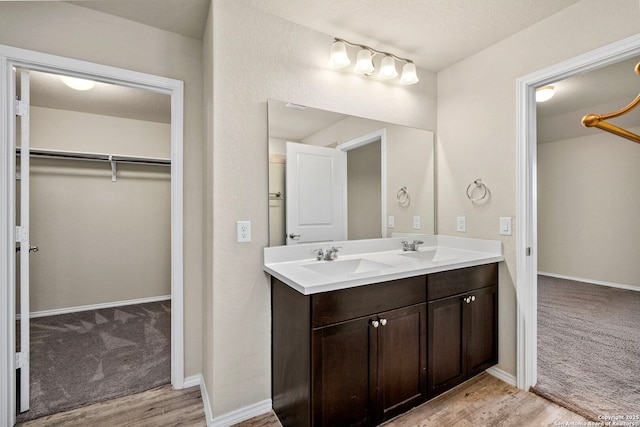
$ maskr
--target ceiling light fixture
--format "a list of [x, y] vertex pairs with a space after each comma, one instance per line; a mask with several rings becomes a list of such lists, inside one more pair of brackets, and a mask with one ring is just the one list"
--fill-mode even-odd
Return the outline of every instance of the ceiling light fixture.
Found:
[[355, 44], [339, 38], [335, 38], [331, 48], [331, 53], [329, 61], [329, 66], [333, 68], [345, 68], [351, 63], [347, 51], [347, 45], [360, 48], [357, 54], [356, 62], [353, 71], [356, 73], [369, 76], [373, 75], [375, 68], [373, 60], [376, 55], [383, 55], [377, 77], [382, 80], [390, 80], [395, 78], [399, 75], [396, 66], [396, 61], [400, 61], [405, 63], [402, 69], [402, 73], [398, 83], [404, 85], [411, 85], [419, 82], [415, 64], [411, 60], [394, 55], [390, 53], [377, 50], [365, 45]]
[[536, 102], [544, 102], [550, 99], [554, 96], [555, 92], [554, 86], [544, 86], [537, 89], [536, 90]]
[[95, 82], [91, 80], [83, 79], [74, 77], [66, 76], [59, 76], [62, 81], [69, 87], [76, 90], [83, 91], [89, 90], [95, 86]]

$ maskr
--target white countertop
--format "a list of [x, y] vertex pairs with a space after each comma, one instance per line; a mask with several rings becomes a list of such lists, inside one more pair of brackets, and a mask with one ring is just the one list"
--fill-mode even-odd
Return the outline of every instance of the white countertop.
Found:
[[[335, 290], [455, 269], [504, 261], [502, 241], [475, 239], [441, 235], [412, 235], [406, 237], [306, 244], [268, 248], [264, 248], [264, 270], [301, 293], [306, 295]], [[327, 249], [333, 246], [339, 247], [338, 258], [332, 261], [316, 261], [314, 249]], [[411, 241], [415, 239], [424, 240], [418, 252], [402, 251], [402, 241]]]

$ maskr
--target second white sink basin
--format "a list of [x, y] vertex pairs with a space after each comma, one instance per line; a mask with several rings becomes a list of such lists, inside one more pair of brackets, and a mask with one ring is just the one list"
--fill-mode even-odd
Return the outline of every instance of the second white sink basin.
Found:
[[330, 276], [335, 276], [361, 273], [365, 273], [391, 267], [390, 265], [360, 258], [354, 259], [328, 261], [320, 261], [302, 265], [304, 267], [312, 270], [318, 273]]

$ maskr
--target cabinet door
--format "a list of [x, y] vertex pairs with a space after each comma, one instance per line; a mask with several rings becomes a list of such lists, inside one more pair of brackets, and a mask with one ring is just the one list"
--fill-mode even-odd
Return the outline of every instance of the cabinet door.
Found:
[[413, 407], [426, 400], [426, 303], [412, 306], [383, 313], [379, 315], [380, 326], [378, 328], [378, 393], [376, 405], [376, 418], [389, 419]]
[[312, 385], [313, 425], [317, 427], [324, 426], [362, 426], [371, 425], [370, 401], [375, 389], [371, 382], [372, 374], [377, 370], [375, 357], [370, 358], [370, 354], [376, 354], [377, 329], [370, 326], [368, 318], [362, 318], [335, 325], [314, 329], [312, 335]]
[[455, 296], [428, 303], [428, 375], [427, 384], [429, 397], [433, 397], [460, 383], [464, 380], [463, 337], [463, 302], [461, 296]]
[[469, 294], [474, 299], [469, 303], [464, 305], [467, 312], [466, 319], [466, 331], [467, 375], [470, 377], [479, 373], [491, 366], [497, 363], [497, 348], [498, 338], [497, 333], [498, 329], [497, 320], [498, 307], [497, 288], [496, 286], [486, 288], [474, 291]]

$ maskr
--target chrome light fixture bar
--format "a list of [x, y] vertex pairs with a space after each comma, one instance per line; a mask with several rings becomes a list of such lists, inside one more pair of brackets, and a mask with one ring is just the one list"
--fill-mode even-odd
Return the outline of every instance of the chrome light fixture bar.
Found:
[[328, 65], [332, 68], [345, 68], [351, 63], [347, 51], [347, 45], [360, 48], [357, 54], [356, 61], [353, 71], [359, 74], [370, 76], [374, 75], [375, 67], [373, 61], [374, 55], [383, 55], [380, 66], [376, 76], [382, 80], [390, 80], [395, 78], [399, 75], [396, 66], [396, 61], [401, 61], [405, 63], [398, 83], [402, 85], [411, 85], [416, 83], [420, 80], [417, 75], [415, 64], [410, 60], [390, 53], [377, 50], [365, 45], [359, 44], [355, 44], [340, 38], [334, 38]]

